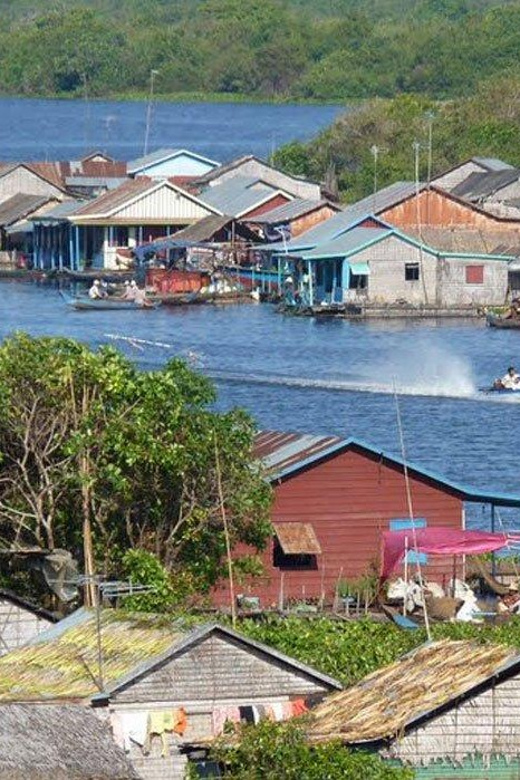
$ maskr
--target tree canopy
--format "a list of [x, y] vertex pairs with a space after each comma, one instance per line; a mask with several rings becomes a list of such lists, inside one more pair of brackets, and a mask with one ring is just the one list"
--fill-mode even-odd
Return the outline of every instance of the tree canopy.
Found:
[[177, 359], [155, 372], [142, 371], [114, 349], [103, 347], [95, 352], [75, 341], [61, 338], [34, 338], [18, 333], [0, 346], [0, 392], [3, 402], [0, 412], [0, 536], [3, 546], [12, 548], [32, 546], [69, 549], [81, 563], [85, 535], [92, 534], [93, 565], [98, 573], [119, 573], [126, 552], [126, 569], [147, 563], [128, 559], [128, 549], [151, 553], [175, 579], [175, 590], [181, 596], [206, 591], [224, 570], [221, 563], [226, 548], [222, 515], [223, 502], [232, 544], [242, 541], [260, 549], [270, 531], [268, 519], [270, 492], [252, 458], [253, 422], [239, 409], [222, 415], [210, 410], [215, 395], [210, 382]]
[[182, 92], [241, 94], [271, 98], [310, 98], [318, 100], [382, 97], [414, 92], [437, 98], [470, 95], [481, 80], [506, 72], [519, 75], [520, 10], [517, 3], [495, 0], [265, 0], [92, 0], [66, 0], [49, 4], [43, 0], [0, 0], [0, 82], [6, 94], [103, 96], [149, 91], [150, 70], [157, 70], [155, 93], [165, 95]]

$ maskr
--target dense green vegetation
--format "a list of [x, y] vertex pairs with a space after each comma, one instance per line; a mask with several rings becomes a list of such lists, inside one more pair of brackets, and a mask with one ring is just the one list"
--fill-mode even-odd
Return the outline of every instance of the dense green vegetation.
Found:
[[[33, 338], [19, 333], [3, 342], [0, 351], [0, 533], [3, 548], [63, 548], [72, 552], [82, 571], [131, 576], [138, 582], [155, 581], [154, 609], [205, 591], [220, 574], [226, 547], [222, 508], [224, 503], [231, 546], [242, 540], [260, 548], [270, 531], [269, 517], [270, 490], [252, 461], [253, 422], [239, 410], [220, 415], [210, 410], [215, 395], [210, 382], [176, 359], [157, 372], [143, 372], [117, 351], [105, 347], [95, 352], [73, 340], [58, 338]], [[4, 557], [2, 565], [12, 587], [23, 587], [13, 572], [5, 571], [10, 561]], [[92, 538], [93, 560], [88, 560], [90, 534]]]
[[0, 82], [5, 93], [38, 94], [106, 95], [149, 91], [150, 70], [157, 70], [156, 93], [202, 92], [324, 99], [345, 99], [395, 95], [402, 92], [417, 92], [438, 98], [471, 93], [481, 79], [505, 72], [520, 73], [517, 55], [520, 42], [520, 8], [517, 3], [486, 0], [289, 0], [98, 0], [89, 3], [70, 0], [50, 5], [42, 0], [1, 0], [0, 5]]
[[[300, 722], [274, 723], [267, 720], [255, 726], [247, 726], [242, 729], [240, 743], [230, 747], [223, 738], [222, 744], [213, 749], [213, 756], [227, 766], [225, 777], [229, 780], [316, 780], [320, 778], [330, 780], [410, 780], [414, 775], [414, 770], [389, 764], [376, 755], [361, 751], [354, 752], [346, 749], [341, 743], [333, 742], [312, 747], [306, 741], [304, 724]], [[198, 776], [193, 772], [193, 778]]]
[[[351, 202], [395, 181], [413, 181], [415, 174], [415, 142], [419, 143], [419, 177], [424, 182], [428, 175], [429, 144], [431, 131], [431, 172], [433, 176], [473, 156], [498, 157], [513, 165], [520, 165], [520, 77], [503, 76], [483, 83], [471, 97], [437, 103], [421, 95], [401, 95], [391, 100], [372, 100], [346, 113], [309, 143], [294, 142], [278, 150], [275, 155], [275, 163], [289, 172], [319, 180], [336, 182], [343, 200]], [[377, 149], [377, 166], [374, 154], [374, 145]]]

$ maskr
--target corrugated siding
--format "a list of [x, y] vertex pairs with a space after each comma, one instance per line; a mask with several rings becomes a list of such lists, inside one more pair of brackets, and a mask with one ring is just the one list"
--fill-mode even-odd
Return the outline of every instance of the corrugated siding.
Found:
[[483, 167], [472, 160], [471, 160], [453, 170], [446, 173], [434, 179], [433, 184], [447, 191], [451, 191], [457, 186], [467, 179], [472, 173], [480, 173], [484, 171]]
[[58, 196], [62, 197], [63, 193], [60, 189], [23, 167], [19, 167], [0, 177], [0, 203], [15, 195], [21, 193], [28, 193], [36, 195]]
[[144, 175], [153, 178], [168, 178], [176, 176], [201, 176], [214, 169], [214, 166], [192, 157], [188, 155], [179, 155], [171, 159], [149, 165], [143, 170], [137, 173], [138, 177]]
[[[356, 578], [379, 566], [381, 531], [389, 528], [390, 519], [408, 517], [404, 479], [401, 470], [379, 461], [377, 457], [349, 450], [292, 477], [274, 487], [274, 501], [271, 513], [272, 522], [311, 522], [323, 553], [317, 556], [317, 568], [313, 570], [286, 570], [283, 574], [283, 590], [285, 598], [320, 597], [323, 588], [328, 599], [333, 598], [338, 578]], [[429, 527], [442, 526], [457, 528], [462, 527], [462, 504], [461, 500], [419, 478], [410, 476], [415, 516], [425, 518]], [[277, 605], [281, 588], [282, 572], [272, 565], [272, 543], [262, 556], [266, 574], [242, 589], [260, 597], [262, 606]], [[453, 559], [432, 558], [425, 570], [427, 576], [442, 582], [452, 576]], [[213, 594], [217, 604], [229, 604], [228, 586], [223, 583]]]
[[247, 702], [252, 699], [261, 700], [279, 696], [304, 695], [328, 690], [327, 686], [320, 684], [295, 670], [253, 648], [245, 648], [232, 638], [210, 636], [197, 646], [168, 662], [158, 669], [114, 696], [114, 702], [167, 702], [176, 701], [180, 705], [187, 701], [199, 701], [226, 700]]
[[415, 775], [416, 780], [518, 780], [520, 776], [520, 761], [515, 760], [508, 763], [503, 759], [493, 759], [488, 767], [483, 764], [482, 759], [465, 760], [461, 766], [455, 766], [448, 764], [439, 764], [435, 766], [417, 768]]
[[402, 228], [405, 232], [407, 226], [417, 228], [418, 224], [447, 227], [456, 227], [461, 225], [493, 230], [499, 229], [519, 231], [519, 222], [498, 221], [491, 216], [474, 209], [469, 205], [455, 201], [434, 190], [424, 191], [419, 194], [419, 215], [415, 196], [379, 214], [380, 218], [388, 222], [393, 226]]
[[39, 634], [52, 626], [52, 622], [14, 604], [10, 601], [6, 599], [0, 599], [0, 655], [4, 655], [7, 653], [20, 647]]
[[176, 192], [167, 187], [162, 187], [149, 194], [145, 195], [134, 203], [119, 210], [113, 216], [118, 220], [124, 219], [131, 221], [162, 220], [166, 224], [171, 220], [195, 220], [207, 216], [212, 212], [186, 197], [182, 193]]
[[429, 764], [443, 759], [455, 764], [468, 761], [471, 756], [480, 754], [486, 757], [493, 755], [514, 759], [520, 756], [520, 680], [515, 676], [465, 701], [457, 707], [429, 721], [422, 727], [415, 730], [393, 745], [392, 750], [393, 757], [409, 762], [417, 766]]

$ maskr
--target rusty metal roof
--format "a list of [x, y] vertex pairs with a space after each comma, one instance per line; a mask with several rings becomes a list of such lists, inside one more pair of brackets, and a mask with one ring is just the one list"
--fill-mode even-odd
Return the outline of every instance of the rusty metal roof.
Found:
[[324, 453], [332, 447], [341, 443], [341, 438], [334, 436], [326, 437], [306, 434], [265, 431], [258, 434], [255, 439], [254, 453], [257, 458], [261, 460], [268, 476], [285, 472], [289, 468], [295, 467], [313, 457], [320, 454]]
[[276, 522], [274, 525], [276, 536], [282, 549], [285, 554], [319, 554], [322, 552], [321, 547], [312, 524], [299, 522]]

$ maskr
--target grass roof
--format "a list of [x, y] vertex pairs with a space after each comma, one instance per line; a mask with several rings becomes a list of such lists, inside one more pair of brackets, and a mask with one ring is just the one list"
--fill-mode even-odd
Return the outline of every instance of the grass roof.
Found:
[[97, 622], [95, 612], [81, 610], [42, 634], [30, 644], [0, 658], [0, 701], [38, 701], [56, 699], [85, 698], [90, 697], [111, 686], [141, 665], [148, 663], [165, 652], [186, 634], [178, 622], [155, 616], [130, 616], [114, 610], [102, 611], [100, 637], [102, 664], [103, 687], [100, 681]]
[[309, 736], [312, 741], [322, 742], [337, 738], [348, 744], [356, 744], [394, 737], [416, 720], [467, 693], [489, 679], [519, 656], [518, 652], [509, 647], [498, 645], [479, 645], [470, 641], [457, 641], [443, 640], [423, 645], [390, 665], [371, 674], [349, 689], [332, 695], [314, 710], [309, 727]]

